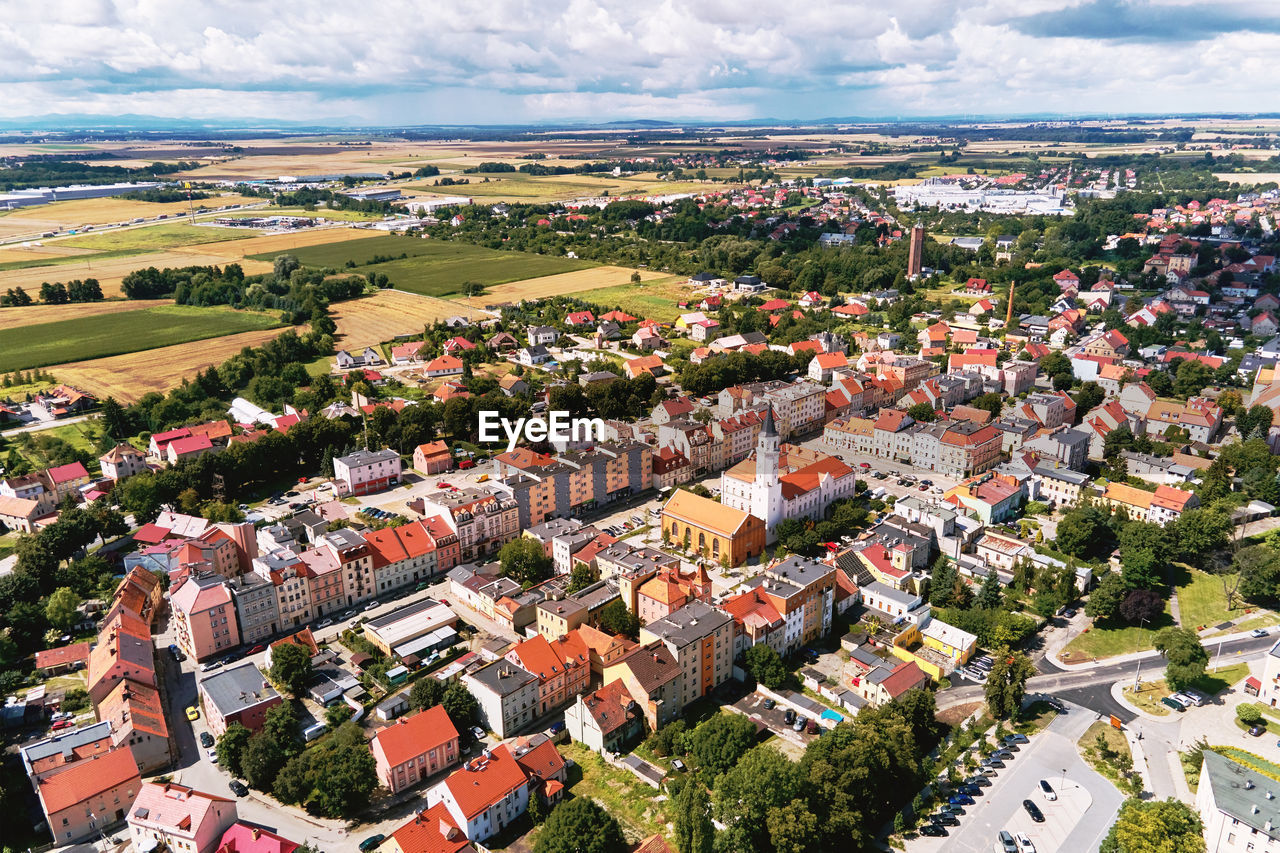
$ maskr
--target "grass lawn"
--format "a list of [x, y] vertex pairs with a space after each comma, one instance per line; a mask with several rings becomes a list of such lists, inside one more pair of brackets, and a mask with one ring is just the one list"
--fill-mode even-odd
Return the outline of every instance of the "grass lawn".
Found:
[[1168, 602], [1159, 621], [1152, 625], [1135, 626], [1107, 623], [1097, 624], [1072, 640], [1063, 651], [1062, 660], [1074, 662], [1099, 659], [1153, 648], [1154, 636], [1158, 630], [1174, 624]]
[[[474, 281], [488, 286], [594, 267], [593, 263], [581, 260], [510, 251], [499, 251], [460, 242], [412, 239], [404, 237], [380, 237], [338, 242], [249, 256], [253, 259], [270, 261], [280, 254], [293, 254], [305, 265], [346, 270], [345, 264], [350, 260], [357, 264], [350, 272], [365, 274], [379, 272], [387, 275], [395, 288], [429, 296], [461, 294], [463, 282]], [[368, 263], [378, 258], [387, 259], [376, 263]]]
[[691, 298], [691, 290], [682, 283], [688, 280], [683, 276], [671, 276], [636, 284], [632, 283], [569, 294], [569, 296], [591, 302], [608, 309], [618, 307], [625, 312], [634, 316], [665, 322], [674, 321], [685, 310], [678, 307], [678, 302]]
[[1237, 605], [1234, 609], [1229, 609], [1221, 578], [1187, 566], [1179, 566], [1179, 576], [1177, 580], [1177, 591], [1183, 627], [1199, 630], [1228, 622], [1234, 623], [1225, 629], [1233, 632], [1261, 627], [1268, 627], [1280, 623], [1280, 615], [1265, 610]]
[[657, 801], [658, 793], [629, 772], [606, 764], [600, 756], [581, 744], [569, 743], [559, 747], [563, 756], [573, 759], [576, 766], [569, 771], [569, 790], [574, 797], [590, 797], [596, 801], [618, 820], [627, 838], [634, 842], [656, 833], [666, 834], [668, 817], [662, 810], [665, 803]]
[[135, 352], [239, 333], [269, 329], [284, 325], [277, 315], [217, 307], [205, 308], [186, 306], [158, 306], [139, 310], [26, 326], [0, 337], [0, 373]]
[[1104, 759], [1096, 746], [1099, 733], [1103, 736], [1110, 751], [1116, 755], [1127, 756], [1132, 767], [1132, 754], [1124, 734], [1104, 721], [1098, 721], [1091, 725], [1077, 743], [1083, 758], [1093, 769], [1114, 782], [1119, 782], [1120, 776], [1113, 757]]
[[1055, 719], [1058, 714], [1047, 702], [1037, 701], [1028, 706], [1023, 713], [1023, 717], [1013, 726], [1013, 730], [1022, 734], [1031, 735], [1045, 728]]
[[[1166, 716], [1170, 714], [1170, 709], [1159, 701], [1163, 698], [1169, 696], [1175, 691], [1169, 688], [1164, 679], [1149, 682], [1141, 682], [1136, 691], [1131, 683], [1123, 688], [1124, 698], [1131, 704], [1148, 713], [1158, 716]], [[1248, 665], [1244, 663], [1238, 663], [1227, 666], [1209, 670], [1205, 675], [1193, 682], [1192, 687], [1212, 698], [1247, 677], [1249, 673]]]
[[167, 249], [207, 243], [222, 242], [257, 236], [262, 232], [255, 229], [234, 229], [209, 226], [204, 227], [181, 223], [125, 229], [74, 237], [60, 241], [56, 245], [80, 248], [99, 249], [109, 251]]

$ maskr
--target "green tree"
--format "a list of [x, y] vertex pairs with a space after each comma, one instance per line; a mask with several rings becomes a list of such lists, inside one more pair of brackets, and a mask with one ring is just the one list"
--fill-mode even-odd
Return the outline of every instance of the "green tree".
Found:
[[330, 730], [336, 729], [349, 720], [350, 720], [354, 713], [354, 709], [345, 702], [336, 702], [325, 709], [325, 721]]
[[822, 848], [820, 844], [819, 819], [803, 801], [796, 800], [783, 806], [770, 808], [767, 814], [767, 828], [773, 849], [779, 853], [818, 853]]
[[616, 599], [602, 608], [597, 618], [598, 627], [603, 631], [610, 634], [621, 634], [633, 639], [637, 638], [640, 625], [638, 617], [627, 608], [625, 603], [620, 599]]
[[469, 730], [476, 721], [479, 707], [476, 698], [460, 680], [451, 680], [445, 690], [440, 703], [457, 729], [461, 731]]
[[993, 654], [994, 661], [983, 689], [989, 713], [997, 720], [1016, 718], [1021, 708], [1027, 680], [1035, 674], [1035, 667], [1024, 653], [999, 648]]
[[546, 820], [534, 846], [534, 853], [625, 853], [627, 844], [616, 819], [589, 797], [575, 797], [556, 806]]
[[1202, 565], [1227, 546], [1230, 541], [1232, 523], [1229, 515], [1215, 508], [1196, 508], [1185, 511], [1171, 526], [1171, 537], [1176, 544], [1183, 558], [1198, 565]]
[[77, 609], [80, 603], [80, 599], [70, 587], [59, 587], [49, 597], [45, 607], [45, 617], [51, 625], [61, 631], [67, 631], [75, 621], [78, 615]]
[[1114, 547], [1114, 537], [1108, 524], [1109, 516], [1106, 510], [1091, 504], [1086, 504], [1069, 509], [1058, 524], [1056, 544], [1058, 549], [1068, 555], [1081, 558], [1093, 558], [1107, 555]]
[[735, 764], [757, 740], [756, 726], [750, 719], [738, 714], [723, 712], [700, 723], [687, 737], [689, 755], [694, 758], [701, 770], [713, 781]]
[[499, 560], [501, 568], [501, 574], [518, 582], [527, 588], [549, 577], [552, 566], [551, 558], [547, 556], [541, 543], [534, 539], [521, 536], [504, 545], [499, 552]]
[[1206, 846], [1203, 836], [1203, 824], [1196, 812], [1188, 806], [1174, 799], [1145, 801], [1138, 798], [1130, 798], [1123, 804], [1115, 822], [1100, 846], [1099, 853], [1204, 853]]
[[286, 755], [293, 755], [301, 749], [301, 743], [299, 731], [300, 723], [294, 703], [286, 701], [269, 709], [266, 713], [262, 731], [268, 734], [281, 748]]
[[1166, 682], [1175, 691], [1184, 689], [1205, 674], [1209, 658], [1195, 631], [1187, 628], [1167, 627], [1156, 634], [1155, 647], [1166, 660]]
[[418, 710], [429, 708], [441, 704], [447, 687], [444, 682], [429, 675], [415, 681], [409, 692], [409, 703], [411, 708]]
[[714, 828], [711, 821], [710, 810], [710, 798], [700, 775], [694, 774], [674, 798], [675, 811], [674, 831], [677, 853], [712, 853], [714, 838]]
[[926, 402], [922, 402], [911, 405], [906, 411], [909, 416], [918, 423], [928, 423], [937, 419], [937, 414], [932, 405]]
[[596, 572], [589, 566], [583, 563], [579, 563], [573, 567], [569, 584], [566, 591], [570, 594], [577, 592], [589, 586], [598, 580]]
[[253, 734], [249, 729], [239, 723], [231, 723], [216, 743], [216, 750], [219, 764], [233, 776], [242, 776], [242, 758]]
[[1109, 572], [1103, 576], [1098, 584], [1090, 594], [1085, 606], [1085, 611], [1087, 615], [1099, 621], [1105, 621], [1114, 618], [1128, 591], [1125, 582], [1119, 573]]
[[274, 684], [296, 697], [301, 696], [312, 679], [312, 666], [310, 654], [306, 647], [292, 642], [276, 646], [272, 651], [272, 660], [268, 675]]
[[1248, 725], [1252, 725], [1261, 721], [1262, 717], [1262, 713], [1256, 703], [1243, 703], [1237, 706], [1236, 715], [1240, 721]]
[[996, 571], [989, 571], [984, 578], [974, 604], [975, 607], [983, 609], [995, 609], [1001, 607], [1003, 600], [1003, 594], [998, 575]]
[[743, 654], [743, 665], [747, 672], [759, 683], [772, 690], [780, 689], [785, 686], [789, 677], [789, 673], [783, 660], [773, 648], [764, 643], [757, 643], [746, 650]]
[[796, 764], [769, 745], [760, 745], [749, 750], [736, 765], [717, 779], [712, 798], [714, 816], [726, 828], [717, 836], [716, 849], [738, 853], [767, 853], [773, 849], [769, 836], [768, 817], [770, 810], [783, 807], [800, 797], [803, 791], [800, 770]]
[[249, 739], [247, 746], [241, 755], [240, 772], [249, 786], [259, 790], [270, 791], [276, 777], [285, 762], [285, 756], [280, 746], [275, 740], [263, 733], [258, 733]]

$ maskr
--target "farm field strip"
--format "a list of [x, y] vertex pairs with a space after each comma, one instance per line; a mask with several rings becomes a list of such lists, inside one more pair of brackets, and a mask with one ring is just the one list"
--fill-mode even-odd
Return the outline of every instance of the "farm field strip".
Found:
[[268, 314], [227, 309], [169, 305], [143, 308], [132, 311], [77, 317], [25, 326], [23, 335], [8, 333], [0, 343], [0, 373], [64, 363], [75, 356], [100, 358], [250, 331], [258, 331], [282, 325], [278, 317]]
[[371, 296], [331, 304], [331, 314], [336, 324], [341, 348], [371, 346], [399, 335], [420, 334], [426, 326], [451, 316], [478, 317], [487, 316], [455, 302], [397, 290], [382, 290]]
[[[595, 291], [614, 288], [635, 291], [638, 287], [629, 280], [635, 270], [614, 266], [601, 266], [582, 270], [514, 281], [489, 287], [482, 295], [468, 298], [456, 297], [454, 301], [477, 307], [492, 304], [564, 295], [572, 295], [591, 300]], [[641, 270], [642, 282], [663, 280], [671, 277], [663, 273]]]
[[[82, 225], [98, 225], [128, 221], [138, 217], [152, 219], [161, 214], [177, 217], [188, 212], [189, 208], [187, 201], [163, 203], [139, 201], [108, 197], [57, 202], [44, 205], [19, 208], [0, 217], [0, 238], [48, 230], [74, 229]], [[255, 203], [262, 200], [234, 194], [214, 197], [193, 201], [195, 207], [215, 208], [231, 204]]]
[[202, 244], [242, 240], [263, 233], [255, 229], [242, 230], [207, 226], [193, 225], [183, 222], [175, 222], [159, 225], [114, 230], [71, 237], [57, 242], [55, 246], [108, 251], [170, 249]]
[[76, 318], [114, 314], [171, 304], [172, 300], [162, 299], [153, 300], [125, 300], [67, 304], [63, 305], [35, 305], [22, 307], [0, 308], [0, 330], [11, 329], [55, 322]]
[[619, 307], [623, 311], [638, 317], [645, 317], [660, 321], [674, 321], [682, 312], [677, 302], [690, 297], [692, 290], [683, 283], [687, 280], [684, 276], [665, 276], [639, 284], [629, 284], [570, 292], [566, 295], [595, 303], [603, 308]]

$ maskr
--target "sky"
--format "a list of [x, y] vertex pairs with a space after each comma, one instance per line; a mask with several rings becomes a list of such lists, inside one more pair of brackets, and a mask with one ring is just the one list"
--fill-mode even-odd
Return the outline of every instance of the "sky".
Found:
[[1280, 111], [1280, 4], [1273, 0], [813, 0], [785, 3], [750, 0], [310, 0], [300, 3], [230, 0], [0, 0], [0, 118], [77, 114], [383, 125], [496, 124], [643, 119], [719, 121], [857, 116], [885, 118], [932, 116]]

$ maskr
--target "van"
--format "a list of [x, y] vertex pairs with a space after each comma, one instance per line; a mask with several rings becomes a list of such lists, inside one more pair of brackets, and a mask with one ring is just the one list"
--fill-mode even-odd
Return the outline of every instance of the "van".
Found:
[[303, 736], [305, 742], [310, 742], [318, 738], [325, 733], [328, 727], [325, 723], [318, 722], [304, 729]]
[[480, 483], [487, 482], [490, 478], [488, 474], [483, 474], [477, 478], [477, 482]]

